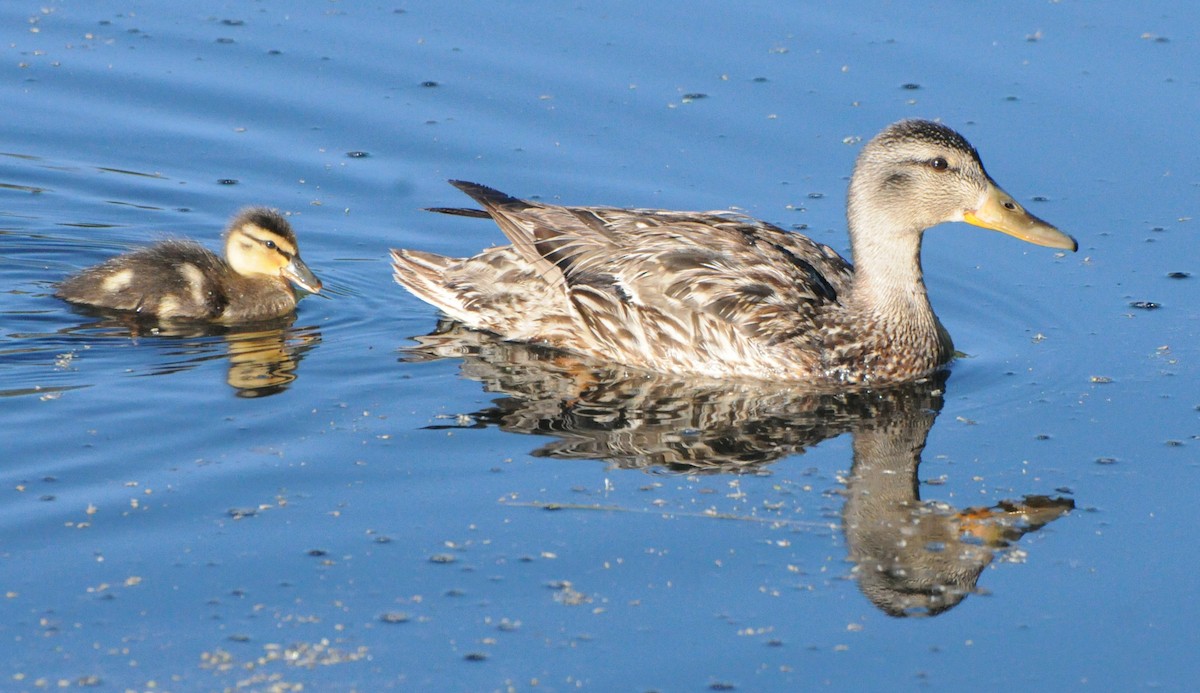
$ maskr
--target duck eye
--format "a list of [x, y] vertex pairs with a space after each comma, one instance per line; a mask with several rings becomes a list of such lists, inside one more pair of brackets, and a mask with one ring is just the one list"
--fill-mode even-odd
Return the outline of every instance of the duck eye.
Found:
[[938, 156], [932, 159], [929, 164], [934, 170], [943, 171], [948, 169], [948, 164], [947, 160], [943, 157]]
[[271, 240], [266, 240], [263, 244], [269, 249], [274, 250], [278, 247], [277, 246], [275, 242]]

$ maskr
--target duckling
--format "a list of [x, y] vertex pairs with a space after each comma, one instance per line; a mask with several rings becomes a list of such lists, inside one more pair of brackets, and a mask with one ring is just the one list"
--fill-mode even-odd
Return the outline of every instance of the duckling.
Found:
[[164, 320], [200, 320], [227, 323], [257, 321], [285, 315], [294, 309], [298, 299], [292, 284], [310, 293], [318, 293], [323, 285], [300, 258], [296, 237], [288, 221], [276, 211], [253, 206], [237, 213], [225, 232], [225, 260], [192, 240], [168, 240], [110, 259], [70, 277], [58, 285], [55, 295], [68, 301], [107, 309], [130, 311]]
[[401, 249], [391, 251], [395, 281], [457, 322], [516, 341], [536, 343], [652, 371], [709, 376], [796, 380], [836, 388], [913, 380], [945, 366], [954, 356], [953, 342], [930, 306], [919, 255], [924, 230], [942, 222], [963, 221], [1043, 246], [1076, 251], [1076, 240], [1025, 210], [987, 174], [976, 150], [952, 128], [926, 119], [894, 122], [865, 145], [856, 162], [849, 188], [847, 214], [853, 265], [828, 246], [762, 221], [732, 213], [560, 206], [518, 199], [479, 184], [450, 181], [482, 206], [482, 210], [436, 208], [431, 211], [493, 218], [511, 242], [463, 259]]

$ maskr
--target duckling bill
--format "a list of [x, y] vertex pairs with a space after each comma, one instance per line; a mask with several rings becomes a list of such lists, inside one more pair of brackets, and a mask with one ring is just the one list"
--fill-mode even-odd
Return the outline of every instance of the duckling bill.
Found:
[[195, 320], [231, 323], [264, 320], [288, 314], [296, 307], [298, 298], [294, 286], [312, 294], [320, 291], [322, 284], [300, 257], [296, 236], [287, 220], [276, 211], [259, 207], [244, 209], [233, 218], [225, 233], [224, 259], [192, 240], [167, 240], [108, 260], [72, 276], [58, 285], [55, 295], [70, 302], [114, 310], [129, 311], [163, 320]]
[[482, 206], [482, 211], [438, 208], [433, 211], [493, 218], [512, 244], [488, 249], [470, 258], [452, 258], [414, 250], [392, 250], [394, 279], [409, 291], [470, 328], [491, 332], [510, 340], [537, 343], [648, 370], [680, 374], [806, 381], [821, 388], [866, 385], [918, 379], [946, 365], [954, 355], [953, 342], [930, 306], [919, 256], [924, 230], [944, 222], [963, 221], [1043, 246], [1076, 251], [1076, 240], [1025, 210], [987, 174], [977, 152], [960, 134], [942, 124], [925, 120], [904, 120], [887, 127], [864, 147], [856, 162], [848, 193], [847, 216], [853, 265], [829, 247], [765, 222], [732, 213], [560, 206], [518, 199], [479, 184], [450, 181]]

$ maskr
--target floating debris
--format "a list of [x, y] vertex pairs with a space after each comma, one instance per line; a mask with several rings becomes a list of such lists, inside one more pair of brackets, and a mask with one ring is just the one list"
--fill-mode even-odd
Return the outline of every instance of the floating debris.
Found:
[[384, 623], [393, 624], [405, 623], [411, 620], [411, 617], [406, 612], [395, 611], [397, 612], [387, 612], [380, 615], [379, 620]]
[[1190, 278], [1191, 274], [1188, 272], [1176, 271], [1178, 272], [1171, 272], [1167, 274], [1167, 277], [1171, 279], [1183, 279]]
[[355, 150], [357, 151], [351, 151], [345, 154], [350, 158], [367, 158], [371, 155], [368, 152]]
[[1128, 304], [1133, 308], [1141, 310], [1158, 310], [1161, 306], [1159, 303], [1151, 301], [1132, 301]]

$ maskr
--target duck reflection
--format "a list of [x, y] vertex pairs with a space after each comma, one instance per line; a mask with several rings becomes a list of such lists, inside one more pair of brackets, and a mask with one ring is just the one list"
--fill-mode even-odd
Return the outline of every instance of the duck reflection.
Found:
[[470, 426], [496, 426], [506, 431], [550, 436], [555, 439], [532, 452], [538, 457], [603, 459], [624, 468], [692, 473], [755, 473], [774, 461], [846, 432], [853, 433], [854, 458], [845, 493], [843, 527], [860, 589], [881, 610], [896, 617], [942, 614], [975, 590], [980, 573], [998, 554], [1025, 535], [1066, 514], [1075, 506], [1071, 499], [1030, 496], [984, 508], [957, 509], [943, 502], [921, 500], [917, 472], [928, 433], [943, 404], [944, 372], [920, 382], [878, 390], [822, 394], [765, 382], [725, 382], [683, 379], [594, 363], [562, 352], [506, 342], [444, 321], [435, 333], [417, 338], [420, 345], [406, 352], [406, 360], [461, 357], [463, 376], [483, 383], [486, 391], [505, 394], [490, 407], [470, 414]]
[[239, 397], [254, 398], [273, 395], [286, 390], [297, 377], [298, 364], [306, 353], [321, 342], [321, 332], [314, 326], [294, 327], [295, 314], [251, 324], [228, 325], [194, 322], [163, 322], [149, 321], [125, 314], [109, 314], [89, 309], [89, 313], [99, 319], [70, 329], [67, 333], [131, 338], [135, 341], [153, 338], [168, 358], [154, 368], [150, 374], [161, 375], [189, 370], [209, 361], [227, 358], [228, 366], [226, 380]]

